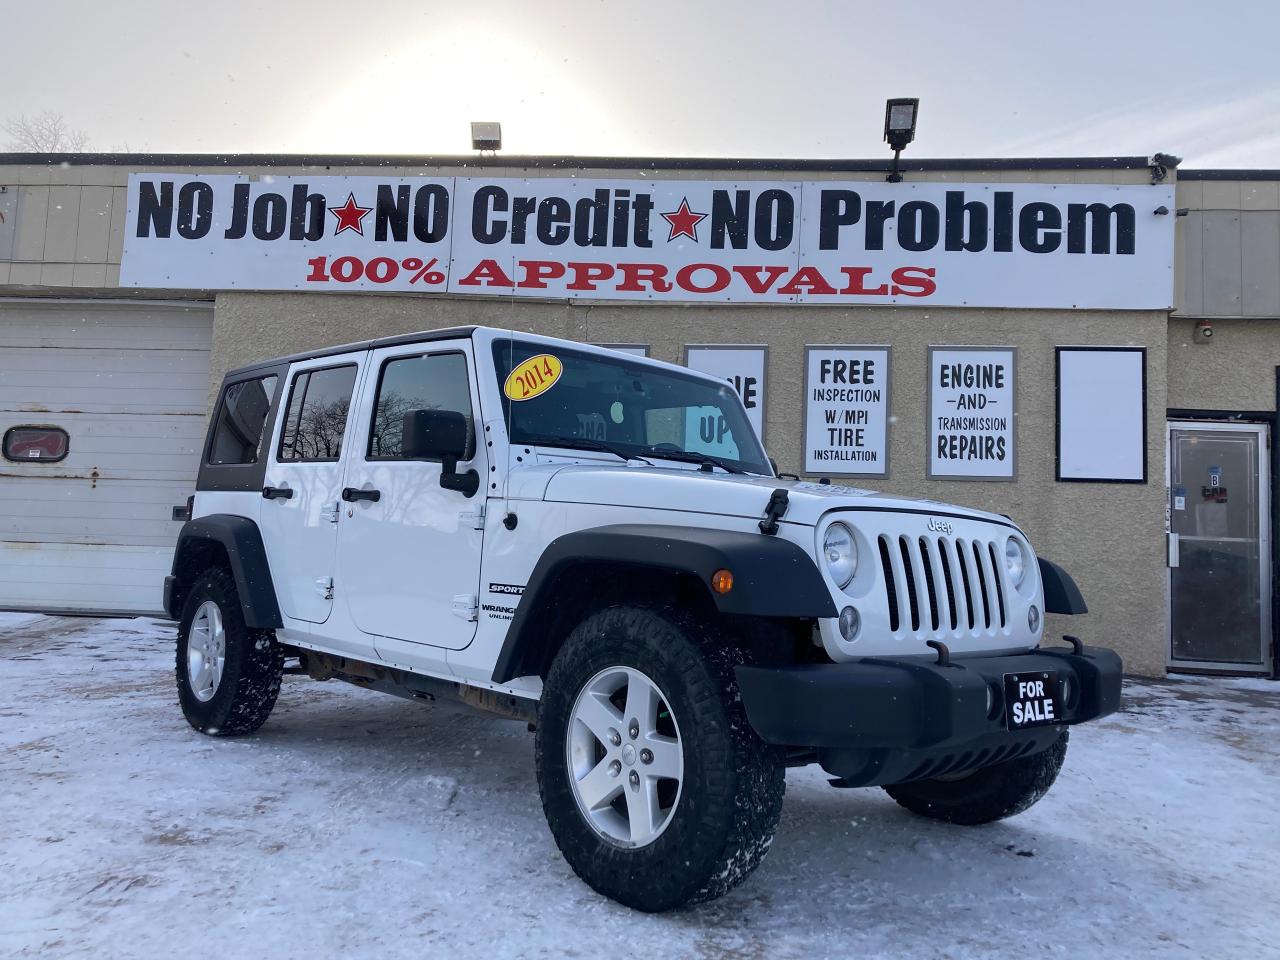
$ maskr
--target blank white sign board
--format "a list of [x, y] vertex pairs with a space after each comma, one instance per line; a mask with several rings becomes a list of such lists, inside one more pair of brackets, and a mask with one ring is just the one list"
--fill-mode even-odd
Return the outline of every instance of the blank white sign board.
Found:
[[1058, 480], [1146, 482], [1145, 348], [1071, 348], [1058, 348]]

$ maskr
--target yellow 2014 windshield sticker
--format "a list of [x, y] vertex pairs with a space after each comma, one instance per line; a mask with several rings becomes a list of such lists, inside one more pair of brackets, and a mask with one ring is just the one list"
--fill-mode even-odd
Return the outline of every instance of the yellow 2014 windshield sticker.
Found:
[[504, 394], [513, 401], [529, 400], [542, 394], [553, 387], [563, 372], [562, 362], [555, 356], [548, 354], [540, 354], [519, 363], [511, 372], [504, 383]]

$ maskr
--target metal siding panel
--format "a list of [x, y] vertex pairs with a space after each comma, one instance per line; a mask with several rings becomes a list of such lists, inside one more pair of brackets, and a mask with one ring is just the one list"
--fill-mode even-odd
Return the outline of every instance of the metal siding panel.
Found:
[[1203, 213], [1194, 209], [1183, 222], [1181, 233], [1185, 243], [1183, 269], [1179, 271], [1182, 291], [1182, 312], [1194, 316], [1204, 313], [1204, 291], [1203, 276], [1204, 272]]
[[[81, 195], [83, 187], [75, 186], [50, 186], [43, 259], [50, 263], [69, 263], [75, 259]], [[68, 275], [67, 285], [71, 281]]]
[[1204, 216], [1204, 313], [1211, 316], [1240, 316], [1242, 302], [1240, 213], [1236, 211], [1205, 211]]
[[81, 188], [77, 233], [75, 247], [75, 260], [80, 263], [102, 264], [106, 262], [112, 221], [113, 189], [109, 187], [90, 186]]
[[[115, 187], [113, 193], [108, 243], [107, 262], [113, 264], [121, 263], [127, 205], [127, 188]], [[116, 281], [112, 286], [119, 286]]]
[[19, 189], [16, 235], [12, 256], [14, 261], [40, 262], [43, 258], [50, 188], [46, 186], [24, 186]]
[[1280, 212], [1269, 211], [1246, 211], [1241, 213], [1242, 257], [1242, 313], [1247, 316], [1280, 317]]

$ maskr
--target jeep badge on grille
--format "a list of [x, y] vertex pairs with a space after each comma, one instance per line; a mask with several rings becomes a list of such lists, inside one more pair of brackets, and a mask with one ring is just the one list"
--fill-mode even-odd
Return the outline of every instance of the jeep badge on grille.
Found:
[[946, 534], [951, 534], [953, 529], [950, 522], [936, 517], [931, 517], [927, 526], [928, 530], [932, 532]]

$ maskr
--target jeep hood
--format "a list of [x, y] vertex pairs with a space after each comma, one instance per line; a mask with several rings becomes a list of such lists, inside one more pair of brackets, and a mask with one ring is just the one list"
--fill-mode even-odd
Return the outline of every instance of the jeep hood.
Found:
[[826, 511], [848, 507], [935, 512], [1008, 524], [1007, 518], [971, 509], [927, 500], [896, 497], [852, 486], [698, 471], [697, 467], [647, 467], [618, 464], [568, 464], [553, 469], [545, 462], [528, 468], [523, 487], [526, 496], [535, 492], [526, 485], [538, 475], [547, 482], [541, 498], [551, 502], [577, 503], [691, 512], [757, 519], [762, 517], [773, 489], [783, 488], [789, 493], [789, 507], [781, 521], [814, 526]]

